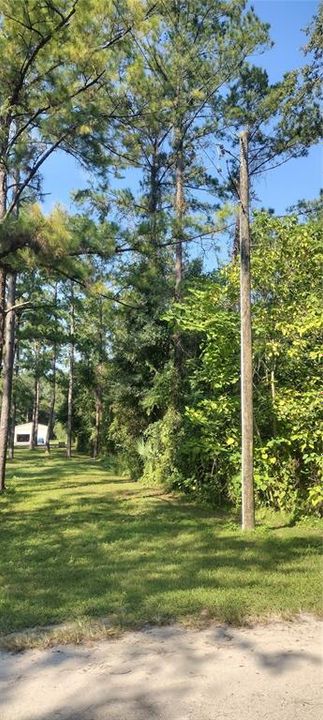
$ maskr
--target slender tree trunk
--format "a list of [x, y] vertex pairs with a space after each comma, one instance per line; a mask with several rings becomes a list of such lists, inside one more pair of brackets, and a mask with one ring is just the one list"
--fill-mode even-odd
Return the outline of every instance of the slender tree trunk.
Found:
[[57, 352], [56, 343], [53, 348], [52, 365], [52, 387], [50, 404], [49, 413], [48, 424], [46, 438], [46, 451], [48, 455], [50, 452], [50, 439], [51, 439], [55, 423], [55, 414], [56, 392], [56, 370]]
[[[4, 342], [5, 314], [6, 284], [6, 272], [4, 268], [0, 268], [0, 372], [2, 369], [3, 350]], [[6, 172], [3, 166], [0, 165], [0, 222], [5, 215], [6, 209], [7, 186], [6, 177]]]
[[5, 306], [6, 284], [6, 273], [4, 269], [0, 267], [0, 374], [2, 370], [3, 347], [4, 341], [4, 332], [5, 310]]
[[34, 432], [33, 436], [34, 446], [37, 447], [38, 445], [38, 432], [39, 416], [40, 394], [40, 378], [38, 378], [37, 381], [36, 393], [35, 404], [35, 421]]
[[8, 459], [11, 461], [15, 460], [14, 459], [15, 436], [16, 414], [16, 403], [14, 398], [12, 402], [11, 416], [9, 436], [8, 451]]
[[[53, 346], [52, 363], [52, 384], [50, 404], [49, 410], [49, 414], [46, 438], [46, 453], [49, 454], [50, 452], [50, 441], [53, 433], [55, 422], [56, 389], [56, 375], [57, 353], [57, 345], [55, 341]], [[55, 325], [55, 331], [57, 331], [57, 310], [58, 288], [58, 284], [56, 281], [54, 288]]]
[[16, 291], [16, 274], [11, 272], [8, 276], [8, 289], [4, 336], [3, 363], [3, 370], [2, 374], [3, 380], [3, 386], [1, 412], [0, 419], [0, 492], [3, 492], [5, 488], [5, 477], [7, 454], [9, 427], [11, 404], [11, 396], [14, 358], [15, 311], [12, 309], [15, 305]]
[[273, 368], [271, 369], [270, 378], [270, 386], [272, 402], [272, 406], [273, 434], [274, 438], [277, 434], [277, 422], [275, 405], [276, 395], [276, 390], [275, 369]]
[[271, 394], [272, 400], [274, 404], [275, 401], [276, 392], [275, 389], [275, 374], [274, 369], [272, 369], [270, 375]]
[[97, 458], [100, 451], [100, 438], [102, 415], [102, 366], [104, 355], [104, 343], [103, 320], [103, 307], [102, 296], [99, 299], [99, 325], [98, 329], [99, 335], [99, 363], [96, 370], [97, 374], [97, 380], [95, 388], [95, 430], [93, 448], [93, 457]]
[[159, 196], [159, 188], [158, 175], [159, 171], [158, 154], [158, 138], [155, 138], [153, 144], [151, 161], [149, 182], [150, 184], [149, 201], [148, 212], [149, 210], [150, 233], [151, 246], [156, 248], [158, 239], [157, 236], [157, 211]]
[[32, 451], [37, 446], [38, 432], [38, 426], [39, 404], [40, 385], [39, 372], [39, 358], [40, 350], [39, 343], [37, 340], [34, 345], [35, 354], [34, 361], [35, 372], [34, 375], [34, 392], [33, 397], [32, 420], [32, 424], [30, 438], [30, 442], [29, 446]]
[[0, 220], [4, 217], [6, 209], [7, 193], [7, 173], [5, 167], [2, 165], [0, 165]]
[[250, 238], [249, 213], [249, 184], [248, 161], [248, 131], [243, 131], [240, 136], [240, 303], [241, 325], [241, 421], [242, 443], [242, 527], [246, 530], [254, 529], [255, 523], [253, 469], [253, 393], [252, 346], [251, 305]]
[[175, 299], [180, 301], [181, 295], [181, 288], [183, 276], [183, 220], [185, 204], [184, 197], [184, 164], [182, 140], [180, 138], [177, 143], [176, 156], [176, 177], [175, 200], [176, 235], [175, 258]]
[[101, 429], [102, 407], [102, 394], [101, 389], [98, 385], [95, 390], [95, 432], [93, 448], [93, 457], [95, 460], [98, 456], [100, 451], [100, 433]]
[[[175, 287], [174, 292], [175, 300], [180, 301], [182, 294], [183, 264], [183, 220], [185, 204], [184, 195], [184, 167], [183, 146], [181, 138], [181, 132], [177, 131], [175, 138], [176, 148], [175, 187], [175, 199], [174, 203], [175, 213], [175, 238], [176, 242], [175, 249]], [[174, 349], [174, 367], [175, 371], [174, 384], [174, 406], [179, 407], [181, 394], [180, 389], [182, 373], [182, 351], [181, 336], [180, 332], [176, 330], [173, 337]]]
[[72, 458], [72, 441], [73, 419], [73, 396], [74, 374], [74, 347], [75, 325], [74, 298], [74, 287], [72, 281], [71, 286], [70, 309], [70, 335], [69, 358], [69, 381], [68, 386], [67, 409], [67, 458]]
[[[17, 406], [16, 399], [16, 393], [17, 391], [15, 387], [12, 391], [12, 399], [11, 422], [11, 427], [9, 449], [9, 459], [12, 460], [14, 459], [14, 443], [15, 437], [16, 415]], [[19, 375], [19, 341], [16, 336], [15, 353], [15, 361], [14, 374], [17, 382]], [[16, 335], [17, 331], [18, 321], [16, 321]]]
[[40, 378], [36, 375], [34, 381], [34, 400], [33, 405], [32, 424], [30, 440], [30, 449], [35, 449], [38, 444], [38, 427], [39, 415], [40, 393]]
[[[3, 384], [0, 423], [0, 493], [5, 489], [5, 479], [8, 443], [10, 435], [10, 417], [12, 409], [12, 384], [14, 367], [15, 347], [15, 336], [16, 314], [14, 308], [16, 300], [17, 272], [10, 272], [4, 280], [4, 296], [6, 289], [6, 279], [7, 281], [7, 303], [3, 302], [3, 307], [6, 306], [4, 313], [2, 332], [3, 337], [2, 350], [2, 368]], [[2, 164], [0, 167], [0, 221], [4, 216], [6, 211], [7, 197], [7, 172]], [[15, 173], [15, 180], [17, 186], [19, 183], [19, 170], [17, 169]], [[11, 419], [11, 426], [14, 434], [14, 427], [15, 417]], [[17, 204], [15, 212], [17, 218], [19, 214], [19, 204]]]

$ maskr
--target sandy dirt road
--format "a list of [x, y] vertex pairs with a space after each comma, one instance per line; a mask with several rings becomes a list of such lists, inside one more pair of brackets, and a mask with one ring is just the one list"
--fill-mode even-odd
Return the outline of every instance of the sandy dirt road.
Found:
[[91, 645], [58, 647], [41, 651], [29, 651], [19, 654], [0, 653], [0, 720], [239, 720], [319, 720], [323, 717], [322, 694], [322, 623], [308, 617], [293, 623], [275, 623], [250, 629], [236, 629], [220, 626], [212, 626], [204, 630], [187, 630], [174, 626], [129, 633], [114, 641], [104, 641]]

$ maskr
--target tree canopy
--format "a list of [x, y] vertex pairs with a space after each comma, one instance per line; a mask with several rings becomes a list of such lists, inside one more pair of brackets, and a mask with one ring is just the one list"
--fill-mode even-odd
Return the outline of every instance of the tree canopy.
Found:
[[[239, 255], [241, 232], [237, 210], [250, 212], [252, 355], [255, 502], [289, 510], [295, 519], [301, 512], [316, 512], [321, 508], [322, 402], [320, 394], [322, 271], [321, 199], [301, 200], [282, 217], [256, 207], [256, 178], [293, 158], [305, 156], [321, 135], [320, 76], [322, 6], [308, 29], [304, 63], [270, 84], [267, 71], [255, 64], [257, 54], [271, 47], [270, 30], [245, 0], [165, 0], [156, 3], [143, 0], [47, 0], [43, 2], [0, 0], [0, 49], [5, 60], [0, 69], [0, 321], [2, 364], [2, 407], [0, 425], [0, 477], [3, 490], [7, 448], [14, 454], [13, 427], [28, 417], [35, 436], [38, 421], [48, 423], [47, 452], [52, 441], [67, 442], [68, 457], [75, 447], [96, 457], [113, 454], [134, 480], [144, 479], [202, 496], [212, 503], [241, 505], [241, 429]], [[43, 211], [42, 173], [48, 158], [59, 151], [75, 158], [87, 172], [86, 185], [75, 190], [71, 212], [57, 204], [48, 214]], [[250, 190], [245, 209], [241, 189], [239, 138], [243, 130], [249, 143], [245, 166]], [[202, 258], [227, 239], [230, 255], [211, 272]]]

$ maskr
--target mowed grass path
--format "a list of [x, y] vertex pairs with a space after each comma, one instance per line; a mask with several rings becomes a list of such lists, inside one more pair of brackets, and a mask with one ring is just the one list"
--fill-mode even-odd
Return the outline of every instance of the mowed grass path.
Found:
[[292, 527], [273, 527], [279, 520], [258, 527], [254, 535], [243, 535], [233, 519], [187, 501], [112, 475], [100, 464], [79, 456], [69, 462], [57, 451], [48, 459], [42, 451], [19, 451], [15, 462], [9, 465], [7, 493], [0, 500], [0, 635], [29, 627], [107, 617], [112, 625], [126, 627], [180, 620], [208, 618], [237, 623], [278, 614], [289, 616], [301, 612], [320, 613], [322, 609], [320, 567], [321, 536], [318, 521]]

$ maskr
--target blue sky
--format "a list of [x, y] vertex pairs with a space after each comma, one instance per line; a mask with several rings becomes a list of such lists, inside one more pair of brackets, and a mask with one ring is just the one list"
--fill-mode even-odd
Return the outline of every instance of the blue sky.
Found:
[[[315, 0], [254, 0], [253, 5], [256, 12], [261, 19], [270, 23], [271, 27], [271, 37], [275, 44], [272, 49], [257, 58], [257, 63], [266, 68], [272, 82], [279, 80], [283, 73], [304, 63], [304, 56], [300, 49], [306, 43], [306, 36], [302, 30], [308, 25], [319, 6], [319, 2]], [[322, 152], [318, 146], [312, 149], [307, 157], [295, 160], [291, 160], [285, 165], [264, 175], [257, 185], [257, 192], [261, 199], [261, 204], [266, 207], [273, 207], [278, 214], [284, 212], [286, 208], [302, 198], [309, 199], [317, 196], [322, 185]]]
[[[271, 24], [271, 36], [275, 44], [273, 48], [262, 55], [252, 57], [253, 62], [266, 68], [271, 81], [277, 81], [287, 71], [304, 64], [304, 57], [300, 49], [305, 44], [305, 35], [302, 29], [306, 27], [319, 7], [319, 0], [253, 0], [252, 4], [259, 17]], [[286, 208], [302, 198], [308, 199], [316, 197], [322, 184], [322, 157], [320, 148], [314, 147], [306, 158], [290, 161], [285, 165], [264, 175], [258, 182], [256, 190], [262, 206], [274, 208], [278, 214], [283, 213]], [[48, 212], [58, 201], [71, 209], [70, 192], [86, 185], [85, 174], [75, 161], [58, 152], [55, 156], [49, 159], [44, 169], [44, 179], [43, 188], [45, 193], [44, 208]]]

